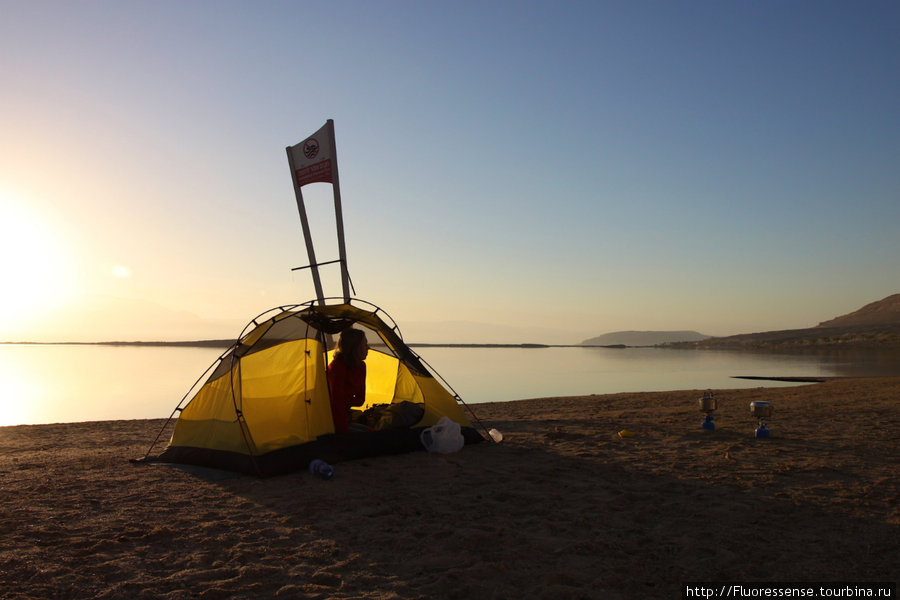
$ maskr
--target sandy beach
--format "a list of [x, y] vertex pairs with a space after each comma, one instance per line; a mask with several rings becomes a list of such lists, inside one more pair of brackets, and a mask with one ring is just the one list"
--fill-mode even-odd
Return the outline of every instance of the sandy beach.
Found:
[[[483, 423], [504, 433], [502, 444], [477, 444], [452, 455], [406, 454], [339, 463], [334, 480], [322, 481], [305, 472], [265, 479], [167, 465], [129, 464], [129, 459], [143, 456], [164, 421], [138, 420], [0, 428], [0, 595], [4, 598], [363, 598], [370, 599], [501, 598], [681, 598], [684, 581], [897, 581], [900, 561], [900, 497], [898, 443], [900, 428], [900, 378], [834, 381], [793, 387], [714, 390], [719, 400], [715, 433], [700, 429], [699, 390], [525, 400], [472, 406]], [[774, 405], [770, 440], [756, 439], [748, 403], [762, 399]], [[634, 438], [619, 438], [622, 428], [636, 433]]]

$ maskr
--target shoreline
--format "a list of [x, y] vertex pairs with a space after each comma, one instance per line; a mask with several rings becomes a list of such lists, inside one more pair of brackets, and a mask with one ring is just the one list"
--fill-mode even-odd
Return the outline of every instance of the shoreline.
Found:
[[[234, 345], [236, 340], [198, 340], [194, 341], [113, 341], [91, 342], [78, 341], [72, 342], [30, 342], [26, 341], [14, 342], [0, 342], [0, 345], [42, 345], [51, 346], [55, 345], [76, 346], [128, 346], [169, 347], [211, 347], [227, 349]], [[413, 342], [406, 345], [412, 348], [418, 347], [445, 348], [524, 348], [529, 349], [582, 347], [587, 348], [641, 348], [664, 347], [662, 346], [628, 346], [620, 344], [606, 345], [560, 344], [524, 343], [513, 344], [495, 343], [419, 343]]]
[[[631, 345], [621, 344], [599, 345], [575, 344], [513, 343], [442, 343], [410, 342], [405, 345], [411, 348], [482, 348], [501, 349], [505, 348], [520, 349], [574, 348], [623, 350], [632, 349], [648, 349], [710, 351], [722, 351], [775, 354], [831, 354], [845, 352], [900, 352], [900, 344], [871, 344], [866, 342], [852, 343], [853, 342], [792, 345], [703, 345], [695, 342], [671, 343], [652, 345]], [[28, 341], [8, 341], [0, 342], [0, 346], [101, 346], [124, 347], [188, 347], [230, 349], [237, 340], [221, 340], [168, 341], [103, 341], [99, 342], [69, 341], [40, 342]]]
[[[737, 379], [751, 381], [786, 383], [793, 383], [799, 386], [806, 384], [818, 384], [832, 381], [900, 378], [900, 374], [896, 375], [889, 374], [872, 376], [867, 375], [851, 376], [774, 376], [736, 375], [726, 376], [730, 379]], [[99, 419], [83, 421], [61, 421], [41, 423], [23, 423], [7, 425], [0, 424], [0, 432], [5, 428], [16, 427], [78, 425], [94, 423], [109, 423], [138, 421], [159, 422], [178, 419], [177, 415], [171, 416], [123, 418], [113, 419]], [[470, 407], [477, 413], [477, 408], [488, 405], [497, 404], [501, 405], [510, 403], [526, 401], [524, 399], [506, 400], [482, 402], [467, 402], [462, 398], [463, 404]], [[624, 394], [630, 394], [637, 395], [666, 393], [656, 389], [635, 392], [607, 392], [589, 395], [593, 397], [612, 396]], [[766, 389], [777, 390], [779, 387], [767, 387], [762, 383], [757, 389]], [[560, 396], [558, 398], [576, 398], [584, 396]], [[788, 386], [788, 390], [797, 386]]]
[[[900, 534], [900, 491], [896, 435], [900, 422], [900, 378], [835, 380], [788, 387], [716, 390], [715, 432], [701, 430], [700, 389], [533, 399], [472, 405], [481, 422], [504, 433], [502, 444], [477, 444], [451, 456], [419, 452], [339, 463], [333, 480], [320, 481], [304, 471], [267, 479], [191, 470], [175, 466], [127, 463], [145, 454], [165, 419], [0, 427], [0, 528], [7, 543], [0, 551], [0, 582], [8, 599], [67, 597], [180, 599], [234, 597], [371, 599], [474, 598], [680, 598], [684, 581], [897, 581], [896, 540]], [[755, 439], [749, 401], [772, 402], [771, 439]], [[619, 438], [622, 429], [636, 433], [632, 438]]]

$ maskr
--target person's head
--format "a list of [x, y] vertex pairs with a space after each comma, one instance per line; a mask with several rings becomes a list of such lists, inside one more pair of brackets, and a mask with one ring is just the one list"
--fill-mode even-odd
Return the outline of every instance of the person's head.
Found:
[[354, 367], [364, 361], [368, 352], [368, 344], [364, 332], [360, 330], [350, 328], [341, 332], [338, 341], [335, 355]]

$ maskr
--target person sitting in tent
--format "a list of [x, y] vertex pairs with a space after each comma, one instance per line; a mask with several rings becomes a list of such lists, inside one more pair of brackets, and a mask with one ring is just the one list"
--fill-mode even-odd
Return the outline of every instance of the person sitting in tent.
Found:
[[341, 332], [332, 362], [327, 366], [327, 377], [330, 395], [331, 410], [336, 433], [346, 433], [350, 431], [349, 420], [351, 408], [361, 406], [365, 403], [366, 375], [366, 365], [364, 361], [368, 353], [368, 343], [363, 331], [351, 328]]

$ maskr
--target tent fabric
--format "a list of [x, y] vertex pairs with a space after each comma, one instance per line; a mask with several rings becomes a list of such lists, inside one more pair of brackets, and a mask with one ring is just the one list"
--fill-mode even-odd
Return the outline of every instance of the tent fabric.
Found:
[[[444, 416], [460, 424], [469, 443], [483, 440], [462, 410], [458, 397], [438, 381], [414, 352], [403, 341], [396, 326], [384, 320], [390, 318], [375, 306], [357, 300], [338, 304], [308, 303], [270, 310], [251, 322], [229, 351], [222, 355], [204, 384], [181, 411], [168, 447], [157, 460], [206, 466], [262, 475], [282, 473], [305, 468], [313, 457], [338, 462], [362, 456], [403, 452], [421, 448], [418, 436], [423, 428], [431, 426]], [[357, 433], [335, 434], [331, 415], [326, 370], [338, 334], [350, 326], [365, 332], [370, 349], [367, 359], [366, 403], [360, 410], [411, 403], [421, 407], [421, 419], [412, 426]], [[391, 419], [381, 421], [389, 426]]]

